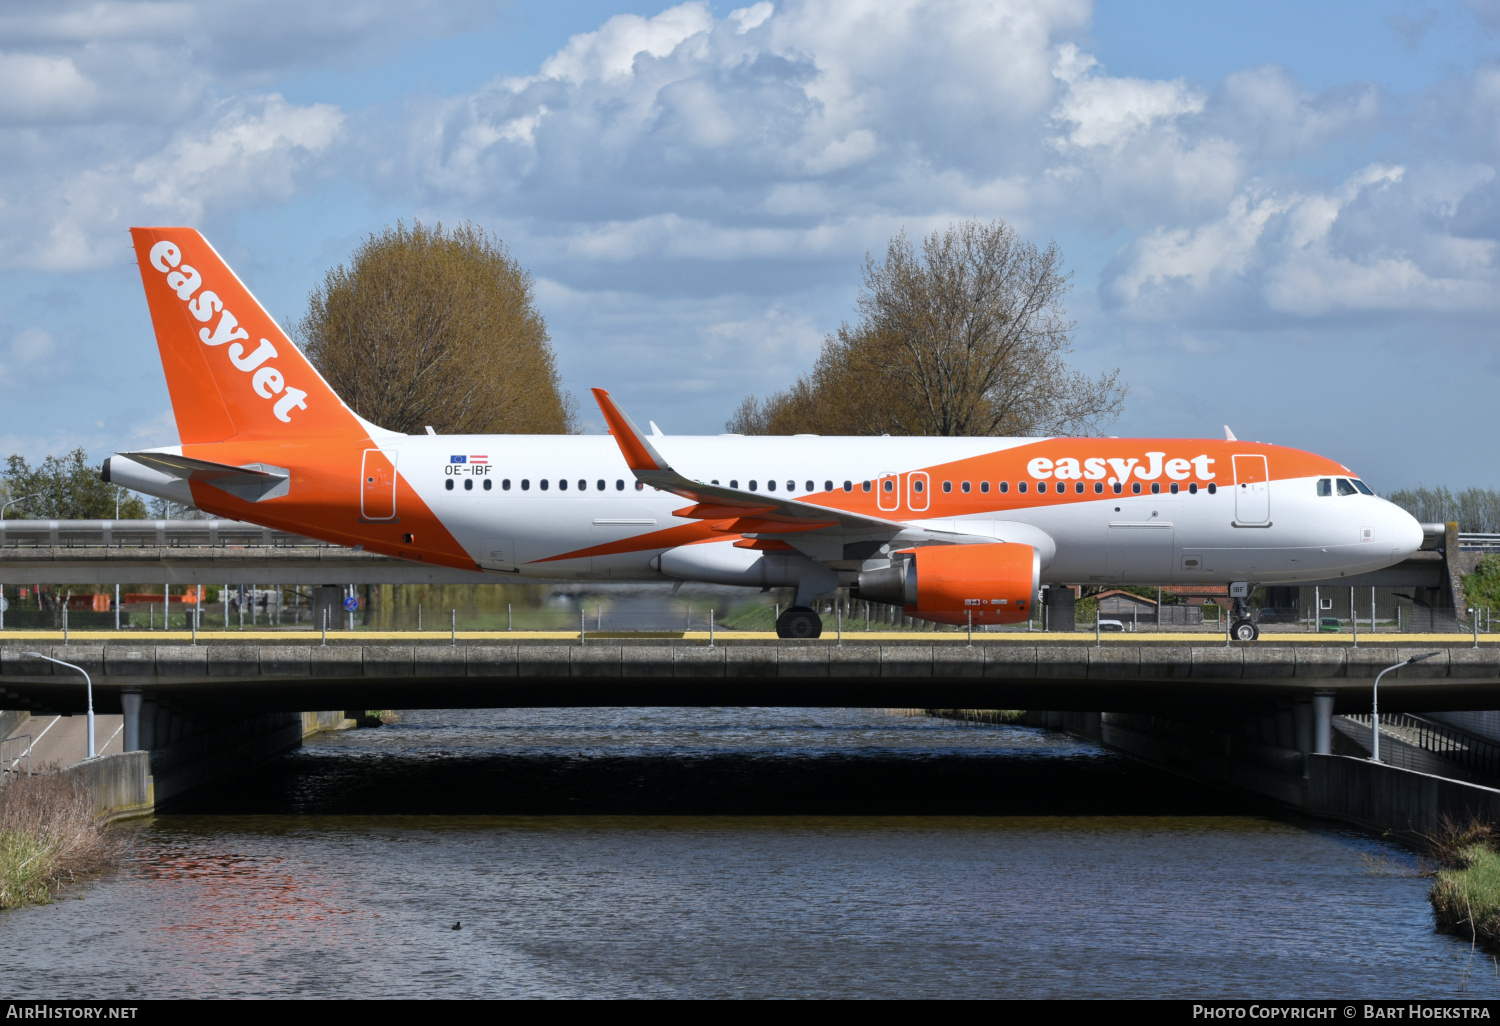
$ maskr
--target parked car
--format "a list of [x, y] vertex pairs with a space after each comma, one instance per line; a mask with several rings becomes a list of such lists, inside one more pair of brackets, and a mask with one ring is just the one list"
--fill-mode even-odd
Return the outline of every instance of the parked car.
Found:
[[1338, 632], [1342, 630], [1342, 621], [1335, 617], [1322, 617], [1319, 621], [1319, 631]]
[[1259, 610], [1258, 620], [1262, 623], [1276, 622], [1278, 618], [1276, 609], [1271, 607], [1265, 607]]
[[1123, 621], [1112, 619], [1102, 619], [1097, 622], [1100, 632], [1124, 632], [1126, 629]]

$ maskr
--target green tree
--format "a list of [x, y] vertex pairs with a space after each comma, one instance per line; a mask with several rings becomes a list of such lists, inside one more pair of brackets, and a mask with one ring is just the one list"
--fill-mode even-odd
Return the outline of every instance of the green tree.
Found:
[[1442, 486], [1430, 489], [1422, 487], [1397, 491], [1388, 496], [1389, 500], [1411, 513], [1418, 520], [1425, 523], [1441, 523], [1456, 521], [1463, 532], [1486, 533], [1500, 533], [1500, 490], [1472, 487], [1456, 493]]
[[923, 238], [920, 253], [903, 232], [891, 241], [883, 263], [867, 256], [857, 322], [827, 337], [815, 367], [792, 386], [765, 399], [747, 396], [726, 426], [743, 434], [889, 434], [963, 436], [1096, 433], [1118, 416], [1128, 389], [1119, 383], [1118, 369], [1093, 379], [1066, 366], [1073, 326], [1062, 303], [1072, 283], [1055, 242], [1042, 250], [1001, 219], [988, 223], [970, 219]]
[[148, 514], [145, 505], [137, 496], [118, 486], [105, 483], [100, 477], [101, 465], [89, 463], [85, 450], [77, 448], [61, 457], [49, 455], [35, 468], [19, 454], [8, 457], [5, 471], [0, 476], [11, 499], [36, 495], [11, 507], [6, 516], [19, 515], [31, 519], [111, 519], [115, 517], [118, 502], [119, 517], [123, 519], [141, 519]]
[[535, 306], [532, 279], [498, 239], [469, 222], [452, 229], [400, 223], [368, 237], [346, 265], [329, 270], [321, 287], [310, 293], [308, 312], [298, 325], [299, 344], [333, 387], [360, 416], [391, 430], [419, 434], [429, 425], [441, 433], [566, 433], [575, 429], [575, 402], [561, 388], [544, 319]]

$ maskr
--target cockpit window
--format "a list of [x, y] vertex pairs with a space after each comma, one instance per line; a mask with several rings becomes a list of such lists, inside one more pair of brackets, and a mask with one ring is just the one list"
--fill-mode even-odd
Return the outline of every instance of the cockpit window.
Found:
[[1317, 495], [1321, 497], [1328, 497], [1332, 495], [1332, 480], [1327, 478], [1317, 480]]
[[1345, 496], [1357, 494], [1355, 488], [1347, 479], [1339, 478], [1337, 481], [1337, 487], [1338, 495]]
[[1368, 495], [1374, 495], [1373, 491], [1361, 480], [1357, 479], [1353, 479], [1352, 482], [1357, 489], [1363, 494]]

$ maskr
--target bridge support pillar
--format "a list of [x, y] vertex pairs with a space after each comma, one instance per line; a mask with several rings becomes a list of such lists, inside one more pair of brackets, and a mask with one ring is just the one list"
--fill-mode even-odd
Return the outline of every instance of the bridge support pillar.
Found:
[[344, 588], [338, 585], [324, 585], [314, 590], [313, 597], [313, 626], [315, 630], [321, 630], [324, 624], [324, 617], [326, 612], [326, 625], [329, 630], [343, 630], [346, 625], [346, 615], [343, 608]]
[[1312, 702], [1313, 724], [1313, 754], [1332, 755], [1332, 718], [1334, 710], [1335, 696], [1332, 692], [1316, 692]]
[[143, 699], [142, 693], [136, 689], [126, 689], [121, 692], [121, 703], [123, 715], [123, 751], [128, 752], [141, 750], [141, 715]]
[[1076, 628], [1075, 597], [1070, 587], [1053, 586], [1046, 589], [1047, 625], [1048, 631], [1071, 633]]
[[158, 739], [159, 735], [158, 726], [159, 711], [157, 702], [154, 697], [143, 695], [140, 707], [137, 743], [141, 749], [149, 751], [159, 746]]
[[1291, 712], [1293, 718], [1295, 741], [1295, 748], [1302, 753], [1310, 753], [1314, 751], [1314, 738], [1313, 709], [1311, 701], [1294, 701]]

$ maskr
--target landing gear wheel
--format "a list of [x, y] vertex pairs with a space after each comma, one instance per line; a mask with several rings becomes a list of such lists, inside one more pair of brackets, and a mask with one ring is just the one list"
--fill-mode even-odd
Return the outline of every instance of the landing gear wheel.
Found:
[[815, 639], [820, 637], [822, 630], [822, 621], [816, 612], [806, 607], [792, 607], [783, 612], [775, 623], [778, 637], [784, 639]]
[[1250, 619], [1241, 619], [1233, 623], [1231, 627], [1231, 636], [1236, 640], [1248, 642], [1257, 640], [1259, 635], [1258, 626]]

